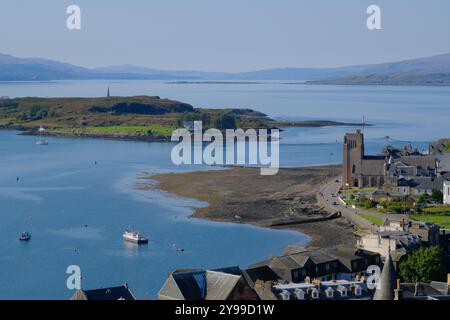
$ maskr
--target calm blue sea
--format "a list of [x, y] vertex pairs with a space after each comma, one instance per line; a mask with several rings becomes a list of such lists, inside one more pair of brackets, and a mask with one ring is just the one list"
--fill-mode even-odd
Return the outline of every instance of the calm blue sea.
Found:
[[[50, 145], [45, 147], [35, 145], [36, 138], [18, 135], [14, 132], [0, 132], [0, 281], [0, 299], [68, 299], [73, 293], [66, 288], [66, 267], [73, 264], [81, 266], [84, 289], [119, 285], [127, 282], [140, 299], [154, 299], [169, 272], [176, 268], [243, 266], [281, 252], [288, 244], [305, 244], [308, 238], [300, 233], [270, 230], [250, 226], [209, 222], [186, 217], [192, 212], [191, 206], [204, 204], [155, 191], [139, 191], [133, 188], [143, 174], [212, 169], [205, 167], [176, 167], [169, 161], [172, 144], [83, 139], [49, 139]], [[450, 135], [448, 123], [450, 116], [450, 92], [447, 88], [310, 86], [263, 82], [256, 84], [170, 84], [153, 81], [104, 82], [100, 81], [63, 81], [43, 83], [0, 83], [0, 96], [103, 96], [109, 84], [113, 95], [157, 95], [187, 102], [197, 107], [247, 107], [262, 111], [272, 117], [294, 119], [323, 119], [348, 122], [361, 121], [362, 116], [374, 126], [365, 128], [367, 152], [376, 153], [387, 143], [398, 145], [410, 142], [422, 149], [426, 147], [427, 141]], [[341, 162], [341, 143], [344, 132], [356, 129], [347, 127], [327, 127], [323, 128], [290, 128], [282, 133], [281, 165], [286, 167], [336, 163]], [[137, 247], [123, 243], [120, 233], [129, 226], [140, 230], [152, 238], [148, 246]], [[18, 235], [26, 230], [33, 234], [30, 243], [18, 243]], [[171, 249], [173, 242], [187, 250], [181, 254]]]

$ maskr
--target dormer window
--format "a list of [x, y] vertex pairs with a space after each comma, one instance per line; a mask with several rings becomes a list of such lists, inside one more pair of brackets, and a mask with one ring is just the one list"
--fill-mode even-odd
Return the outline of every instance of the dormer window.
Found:
[[290, 295], [289, 291], [285, 290], [283, 290], [280, 292], [280, 296], [282, 300], [290, 300]]
[[297, 300], [304, 300], [305, 296], [305, 292], [301, 289], [300, 288], [296, 288], [294, 292], [294, 296], [295, 296]]
[[354, 290], [355, 296], [359, 296], [358, 297], [362, 295], [362, 290], [361, 286], [357, 285], [356, 285]]
[[347, 297], [348, 293], [347, 288], [343, 286], [340, 285], [337, 290], [338, 290], [339, 294], [340, 292], [341, 297]]
[[314, 288], [311, 293], [312, 300], [313, 299], [319, 299], [319, 292], [318, 290]]
[[330, 299], [334, 297], [334, 290], [330, 287], [328, 287], [325, 291], [326, 297]]

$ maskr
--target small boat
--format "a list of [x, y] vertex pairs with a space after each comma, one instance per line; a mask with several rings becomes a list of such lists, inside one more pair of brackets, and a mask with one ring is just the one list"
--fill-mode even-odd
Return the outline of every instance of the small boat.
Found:
[[37, 141], [36, 144], [39, 145], [48, 145], [48, 141], [41, 139]]
[[31, 234], [27, 232], [23, 232], [20, 237], [19, 240], [20, 241], [29, 241], [31, 238]]
[[178, 247], [175, 243], [171, 245], [173, 246], [172, 247], [175, 251], [180, 252], [184, 252], [185, 250], [184, 248]]
[[124, 230], [126, 231], [123, 234], [123, 238], [126, 242], [127, 241], [138, 244], [145, 244], [149, 242], [148, 238], [144, 236], [144, 235], [137, 231], [128, 230]]
[[48, 141], [47, 141], [43, 139], [42, 138], [42, 133], [46, 130], [41, 126], [38, 131], [39, 131], [40, 137], [40, 139], [35, 143], [38, 145], [48, 145]]

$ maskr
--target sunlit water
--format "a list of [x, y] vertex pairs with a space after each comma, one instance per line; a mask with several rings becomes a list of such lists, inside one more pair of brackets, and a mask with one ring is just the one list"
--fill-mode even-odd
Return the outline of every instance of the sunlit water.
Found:
[[[14, 132], [0, 132], [0, 280], [0, 299], [24, 298], [29, 299], [68, 299], [73, 293], [66, 288], [66, 267], [73, 264], [82, 267], [84, 289], [119, 285], [127, 282], [140, 299], [153, 299], [170, 271], [177, 268], [213, 268], [236, 265], [244, 267], [251, 263], [282, 252], [288, 244], [306, 244], [307, 237], [299, 233], [270, 230], [250, 226], [210, 222], [188, 218], [193, 206], [204, 204], [155, 191], [139, 191], [134, 188], [140, 177], [151, 173], [211, 169], [206, 167], [177, 167], [170, 162], [170, 152], [173, 144], [84, 139], [49, 139], [49, 146], [36, 146], [36, 137], [22, 136]], [[99, 81], [72, 82], [0, 84], [0, 95], [17, 96], [99, 96], [110, 85], [114, 95], [148, 94], [177, 99], [197, 106], [220, 107], [250, 107], [264, 112], [273, 117], [296, 119], [323, 119], [341, 121], [360, 121], [363, 114], [372, 127], [365, 127], [367, 153], [376, 153], [387, 143], [398, 145], [410, 142], [422, 149], [426, 148], [427, 142], [442, 136], [449, 136], [450, 93], [445, 88], [315, 87], [275, 83], [214, 85], [175, 85], [152, 81], [105, 82]], [[322, 128], [291, 128], [282, 133], [281, 165], [286, 167], [338, 163], [342, 160], [342, 135], [354, 127], [326, 127]], [[129, 226], [141, 230], [152, 239], [148, 245], [139, 247], [124, 243], [120, 234]], [[19, 233], [26, 230], [32, 233], [32, 240], [28, 243], [19, 243]], [[173, 243], [187, 250], [179, 254], [171, 248]]]

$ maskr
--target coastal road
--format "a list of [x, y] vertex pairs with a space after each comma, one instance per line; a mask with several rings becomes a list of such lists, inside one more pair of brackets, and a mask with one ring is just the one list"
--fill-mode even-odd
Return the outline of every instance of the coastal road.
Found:
[[321, 188], [317, 196], [318, 204], [331, 213], [338, 211], [340, 211], [344, 217], [351, 221], [360, 231], [364, 233], [371, 232], [377, 228], [369, 221], [358, 215], [359, 214], [363, 214], [384, 219], [388, 218], [391, 220], [400, 220], [399, 215], [394, 215], [379, 213], [359, 208], [353, 209], [344, 205], [337, 197], [340, 186], [340, 176], [330, 181]]

